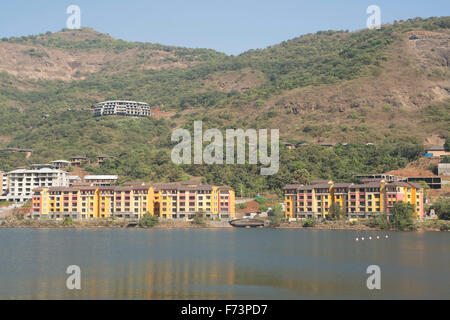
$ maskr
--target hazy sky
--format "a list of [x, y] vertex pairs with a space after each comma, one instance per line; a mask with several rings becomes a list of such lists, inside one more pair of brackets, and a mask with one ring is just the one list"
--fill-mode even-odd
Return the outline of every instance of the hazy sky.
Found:
[[139, 41], [191, 47], [211, 48], [230, 54], [238, 54], [249, 49], [263, 48], [297, 36], [322, 30], [354, 30], [364, 28], [367, 20], [366, 8], [373, 4], [380, 6], [382, 23], [387, 23], [402, 19], [417, 17], [443, 16], [450, 15], [450, 0], [444, 0], [307, 0], [279, 0], [275, 1], [259, 0], [75, 0], [0, 0], [0, 37], [20, 36], [60, 30], [66, 26], [66, 21], [69, 15], [65, 13], [68, 6], [73, 4], [81, 7], [81, 25], [109, 34], [114, 37], [130, 41]]

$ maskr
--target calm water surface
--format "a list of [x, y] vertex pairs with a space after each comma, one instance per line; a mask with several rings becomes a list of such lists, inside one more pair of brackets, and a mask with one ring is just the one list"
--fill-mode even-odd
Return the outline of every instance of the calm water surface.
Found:
[[[384, 232], [250, 229], [181, 229], [167, 230], [117, 229], [93, 230], [31, 229], [0, 229], [0, 299], [237, 299], [290, 299], [361, 298], [365, 299], [396, 298], [418, 299], [437, 298], [450, 299], [450, 233], [440, 232]], [[81, 290], [66, 290], [66, 268], [70, 265], [78, 265], [81, 269]], [[368, 290], [366, 286], [366, 270], [369, 265], [378, 265], [381, 269], [381, 290]], [[383, 237], [379, 240], [354, 241], [355, 237], [374, 237], [378, 235]]]

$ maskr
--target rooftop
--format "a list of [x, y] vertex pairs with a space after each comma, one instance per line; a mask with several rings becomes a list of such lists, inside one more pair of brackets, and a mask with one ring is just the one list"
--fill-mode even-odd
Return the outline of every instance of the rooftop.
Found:
[[425, 150], [432, 151], [445, 151], [445, 149], [443, 145], [433, 145], [428, 148]]
[[39, 168], [41, 169], [19, 169], [11, 171], [10, 174], [25, 173], [66, 173], [66, 172], [59, 169], [43, 168]]
[[86, 180], [116, 180], [119, 178], [115, 175], [87, 175], [83, 178]]

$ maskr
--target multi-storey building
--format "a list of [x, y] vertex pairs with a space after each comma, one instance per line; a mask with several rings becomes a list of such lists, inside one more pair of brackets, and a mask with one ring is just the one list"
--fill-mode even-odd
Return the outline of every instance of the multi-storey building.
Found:
[[151, 117], [151, 110], [148, 104], [143, 102], [129, 101], [105, 101], [92, 106], [94, 110], [94, 116], [119, 115], [125, 116], [146, 117]]
[[304, 217], [325, 216], [329, 211], [332, 201], [332, 183], [318, 183], [320, 184], [306, 185], [308, 186], [293, 184], [295, 185], [288, 185], [284, 187], [285, 195], [285, 208], [287, 216], [292, 217], [300, 216]]
[[189, 219], [197, 215], [212, 218], [233, 218], [235, 214], [235, 198], [234, 191], [231, 187], [193, 184], [175, 184], [151, 186], [143, 184], [120, 186], [76, 186], [68, 188], [53, 187], [36, 189], [33, 196], [31, 216], [35, 218], [41, 218], [46, 217], [55, 219], [69, 217], [76, 219], [117, 218], [138, 219], [146, 213], [158, 216], [163, 219]]
[[349, 186], [348, 205], [348, 214], [355, 217], [360, 216], [372, 215], [374, 213], [378, 213], [383, 212], [384, 196], [385, 195], [383, 189], [386, 184], [384, 180], [381, 180], [378, 182], [371, 181], [366, 183], [360, 184], [353, 184]]
[[0, 171], [0, 198], [6, 196], [8, 191], [8, 175], [6, 172]]
[[390, 212], [389, 211], [397, 201], [402, 201], [414, 205], [416, 217], [423, 217], [424, 211], [423, 186], [417, 183], [409, 182], [397, 182], [386, 185], [385, 195], [386, 199], [386, 212]]
[[58, 169], [42, 168], [40, 169], [20, 169], [9, 172], [8, 175], [9, 187], [7, 195], [3, 198], [7, 199], [5, 200], [22, 202], [32, 198], [33, 189], [41, 187], [55, 187], [68, 186], [68, 176], [67, 172]]
[[234, 205], [235, 197], [233, 188], [224, 186], [200, 185], [185, 183], [184, 184], [157, 186], [155, 188], [155, 196], [159, 199], [158, 204], [155, 208], [155, 213], [160, 216], [167, 219], [178, 218], [190, 218], [199, 213], [205, 217], [214, 217], [227, 218], [234, 217]]
[[339, 210], [344, 213], [348, 211], [349, 209], [349, 203], [348, 199], [349, 195], [349, 187], [353, 184], [351, 183], [335, 183], [337, 184], [333, 184], [332, 191], [332, 202], [336, 205]]
[[378, 181], [373, 181], [369, 180], [362, 184], [344, 183], [336, 183], [330, 182], [326, 184], [304, 185], [288, 185], [284, 187], [285, 201], [285, 214], [287, 218], [326, 217], [330, 212], [331, 205], [335, 206], [341, 214], [350, 217], [366, 217], [383, 213], [389, 214], [389, 211], [396, 201], [403, 201], [413, 205], [417, 218], [423, 218], [423, 188], [420, 184], [403, 182], [387, 182], [383, 179]]
[[[113, 188], [114, 192], [111, 215], [117, 218], [139, 218], [146, 213], [155, 214], [154, 209], [154, 187], [143, 184], [138, 185], [118, 187]], [[100, 215], [100, 218], [106, 218], [105, 217]]]

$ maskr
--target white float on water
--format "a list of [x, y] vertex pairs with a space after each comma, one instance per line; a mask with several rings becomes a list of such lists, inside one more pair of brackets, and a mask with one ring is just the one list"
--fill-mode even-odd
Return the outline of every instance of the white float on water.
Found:
[[356, 238], [355, 241], [359, 241], [359, 238]]
[[364, 237], [362, 237], [361, 240], [364, 240]]
[[388, 238], [388, 235], [386, 235], [385, 238]]
[[380, 239], [380, 237], [378, 236], [375, 238]]
[[369, 237], [369, 240], [372, 240], [372, 237]]

